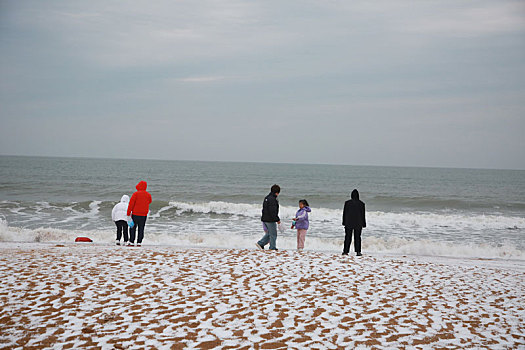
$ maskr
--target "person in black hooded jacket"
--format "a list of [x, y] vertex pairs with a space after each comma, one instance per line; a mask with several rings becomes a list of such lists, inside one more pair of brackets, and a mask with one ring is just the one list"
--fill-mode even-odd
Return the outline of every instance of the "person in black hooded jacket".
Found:
[[256, 244], [257, 248], [262, 250], [267, 243], [270, 243], [269, 250], [278, 250], [276, 246], [277, 232], [277, 225], [280, 224], [279, 211], [279, 204], [277, 198], [280, 193], [280, 187], [277, 185], [273, 185], [269, 194], [265, 198], [263, 204], [262, 215], [261, 220], [265, 228], [265, 235]]
[[345, 237], [343, 255], [348, 255], [352, 238], [352, 232], [354, 235], [354, 247], [357, 256], [361, 256], [361, 236], [362, 228], [366, 227], [365, 210], [365, 205], [359, 198], [359, 193], [357, 189], [354, 189], [351, 194], [351, 199], [345, 202], [343, 213], [343, 220], [342, 225], [345, 226]]

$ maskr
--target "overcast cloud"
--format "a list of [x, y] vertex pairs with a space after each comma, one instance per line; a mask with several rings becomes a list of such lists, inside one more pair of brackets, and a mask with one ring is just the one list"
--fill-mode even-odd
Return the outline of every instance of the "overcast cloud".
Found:
[[521, 1], [223, 1], [0, 1], [0, 154], [210, 160], [502, 168], [525, 168], [525, 2]]

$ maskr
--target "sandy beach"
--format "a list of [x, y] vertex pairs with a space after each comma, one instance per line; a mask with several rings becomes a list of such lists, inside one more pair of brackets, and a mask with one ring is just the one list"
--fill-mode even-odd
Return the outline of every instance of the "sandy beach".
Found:
[[525, 276], [522, 264], [494, 264], [486, 260], [452, 260], [406, 256], [392, 257], [384, 256], [344, 257], [334, 254], [316, 252], [196, 249], [169, 247], [128, 248], [98, 245], [65, 244], [6, 243], [0, 250], [0, 299], [3, 306], [0, 321], [0, 348], [84, 348], [121, 349], [144, 348], [158, 349], [201, 348], [314, 348], [325, 349], [348, 348], [518, 348], [525, 346]]

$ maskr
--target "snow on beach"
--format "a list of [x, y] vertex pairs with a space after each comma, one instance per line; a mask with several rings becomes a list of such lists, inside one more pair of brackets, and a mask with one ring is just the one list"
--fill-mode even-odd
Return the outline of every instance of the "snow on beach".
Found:
[[231, 250], [160, 247], [129, 248], [97, 245], [6, 243], [0, 250], [0, 299], [3, 306], [0, 318], [0, 347], [14, 348], [43, 347], [70, 348], [258, 348], [426, 348], [449, 347], [456, 348], [479, 347], [496, 348], [525, 346], [525, 276], [522, 263], [494, 265], [486, 260], [462, 260], [382, 256], [347, 257], [317, 252]]

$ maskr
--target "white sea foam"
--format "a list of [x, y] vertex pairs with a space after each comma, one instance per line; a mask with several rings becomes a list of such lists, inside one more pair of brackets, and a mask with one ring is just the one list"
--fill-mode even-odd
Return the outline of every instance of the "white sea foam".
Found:
[[[525, 260], [525, 253], [518, 242], [525, 226], [525, 218], [499, 215], [482, 215], [445, 212], [408, 212], [404, 213], [369, 211], [367, 215], [368, 226], [363, 235], [363, 251], [375, 253], [414, 254], [495, 258], [512, 258]], [[261, 204], [233, 203], [216, 201], [201, 203], [179, 202], [174, 201], [150, 212], [146, 233], [146, 243], [189, 246], [251, 248], [262, 233], [260, 222]], [[89, 236], [97, 242], [111, 243], [114, 238], [113, 223], [107, 220], [109, 213], [101, 211], [101, 201], [93, 201], [83, 207], [76, 204], [59, 208], [44, 202], [37, 203], [37, 210], [12, 206], [19, 220], [9, 228], [5, 219], [0, 222], [0, 241], [53, 242], [71, 242], [78, 236]], [[343, 243], [340, 209], [314, 208], [310, 216], [311, 226], [308, 234], [307, 247], [314, 250], [339, 251]], [[295, 247], [294, 231], [288, 230], [279, 236], [279, 247], [291, 249]], [[297, 208], [281, 205], [280, 216], [285, 223], [294, 216]], [[53, 215], [52, 210], [68, 211], [66, 216]], [[31, 229], [19, 228], [29, 222]], [[499, 237], [490, 243], [486, 237]], [[34, 227], [40, 221], [41, 227]]]
[[[486, 215], [443, 213], [417, 212], [395, 213], [389, 213], [377, 211], [368, 211], [367, 218], [370, 229], [391, 230], [397, 228], [425, 231], [429, 229], [444, 228], [454, 228], [458, 230], [473, 230], [477, 231], [484, 230], [521, 229], [525, 228], [525, 218], [496, 215]], [[169, 205], [177, 209], [179, 214], [187, 212], [210, 214], [225, 214], [255, 218], [261, 216], [261, 206], [257, 204], [233, 203], [214, 201], [203, 203], [173, 202]], [[311, 221], [317, 222], [338, 223], [342, 222], [342, 209], [312, 208]], [[280, 206], [280, 217], [284, 220], [293, 218], [298, 208], [293, 207]]]
[[[456, 234], [474, 233], [481, 236], [496, 231], [514, 231], [525, 230], [525, 216], [506, 216], [495, 213], [478, 214], [459, 212], [393, 212], [367, 211], [368, 231], [391, 234], [402, 231], [423, 235], [429, 232], [452, 232]], [[75, 203], [60, 207], [44, 202], [39, 202], [29, 206], [3, 201], [5, 208], [3, 217], [15, 222], [22, 227], [26, 223], [31, 223], [32, 227], [41, 220], [44, 224], [59, 227], [75, 226], [80, 227], [100, 227], [110, 216], [110, 211], [101, 210], [102, 201], [93, 201], [82, 206]], [[189, 213], [196, 214], [208, 219], [210, 226], [214, 225], [211, 221], [218, 219], [209, 220], [208, 214], [224, 215], [221, 225], [228, 219], [246, 220], [259, 220], [261, 213], [261, 204], [235, 203], [215, 201], [197, 203], [172, 201], [156, 210], [152, 210], [149, 215], [149, 219], [159, 225], [170, 225], [175, 220], [177, 215], [182, 217]], [[342, 209], [320, 208], [313, 207], [310, 217], [314, 230], [329, 234], [335, 230], [340, 230], [342, 213]], [[285, 222], [290, 221], [295, 215], [297, 207], [281, 206], [280, 211], [280, 217]]]
[[89, 204], [90, 212], [90, 216], [92, 217], [96, 216], [99, 212], [100, 209], [99, 206], [102, 202], [100, 201], [93, 201]]
[[[78, 226], [82, 228], [90, 226], [95, 222], [100, 219], [100, 207], [101, 201], [91, 201], [88, 206], [89, 209], [87, 210], [83, 208], [78, 208], [76, 203], [72, 203], [72, 205], [60, 208], [54, 207], [57, 211], [62, 212], [62, 215], [54, 215], [49, 219], [56, 224], [60, 224], [77, 223]], [[64, 212], [68, 213], [64, 216]]]
[[[439, 242], [428, 240], [412, 240], [394, 237], [386, 238], [371, 236], [363, 236], [363, 252], [369, 253], [445, 256], [479, 258], [497, 258], [525, 260], [525, 252], [509, 244], [496, 247], [488, 244], [461, 244], [446, 242]], [[261, 234], [216, 233], [218, 232], [204, 233], [172, 234], [168, 233], [158, 233], [150, 228], [146, 233], [144, 244], [216, 248], [253, 248], [256, 241], [261, 238]], [[48, 228], [26, 229], [8, 226], [5, 220], [0, 219], [0, 241], [23, 242], [72, 242], [77, 236], [87, 236], [98, 243], [113, 244], [115, 232], [111, 230], [69, 230]], [[307, 250], [338, 252], [342, 250], [343, 237], [335, 238], [307, 236], [306, 243]], [[297, 240], [292, 235], [278, 236], [278, 246], [282, 249], [295, 249]]]

